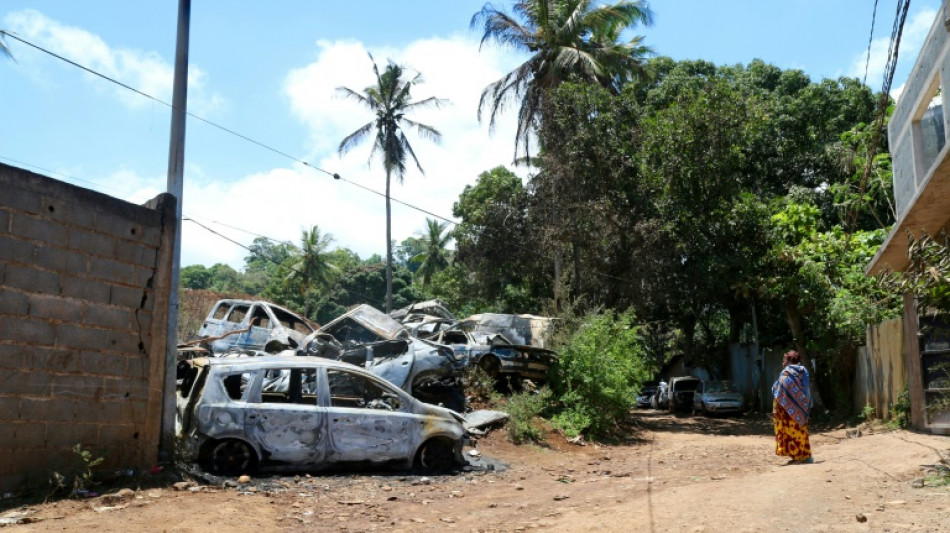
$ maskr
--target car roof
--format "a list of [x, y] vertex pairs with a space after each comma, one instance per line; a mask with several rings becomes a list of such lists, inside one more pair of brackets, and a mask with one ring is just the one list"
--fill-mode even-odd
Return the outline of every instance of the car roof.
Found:
[[296, 356], [266, 355], [268, 356], [207, 358], [198, 358], [193, 360], [196, 366], [208, 366], [215, 367], [219, 366], [242, 367], [322, 367], [364, 371], [361, 367], [340, 361], [311, 356]]

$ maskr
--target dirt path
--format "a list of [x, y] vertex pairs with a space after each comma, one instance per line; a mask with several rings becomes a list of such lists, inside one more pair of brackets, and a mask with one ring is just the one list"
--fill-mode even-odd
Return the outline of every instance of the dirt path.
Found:
[[309, 476], [259, 478], [239, 487], [198, 487], [180, 492], [169, 488], [139, 490], [130, 500], [109, 504], [100, 498], [82, 501], [65, 501], [19, 510], [39, 522], [10, 526], [10, 531], [95, 531], [101, 533], [125, 533], [129, 531], [205, 532], [220, 531], [576, 531], [727, 532], [950, 531], [950, 487], [914, 487], [913, 480], [922, 477], [921, 466], [938, 462], [935, 450], [950, 451], [950, 438], [897, 431], [847, 438], [845, 429], [813, 434], [816, 464], [785, 466], [786, 461], [773, 455], [770, 428], [765, 420], [677, 418], [650, 412], [637, 414], [641, 440], [618, 446], [575, 446], [553, 436], [550, 447], [512, 446], [499, 431], [478, 443], [480, 452], [509, 466], [501, 471], [478, 471], [428, 478], [400, 474]]

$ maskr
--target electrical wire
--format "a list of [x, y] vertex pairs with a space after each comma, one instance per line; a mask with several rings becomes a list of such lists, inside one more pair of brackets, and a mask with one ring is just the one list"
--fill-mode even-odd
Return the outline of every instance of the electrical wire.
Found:
[[[381, 197], [387, 197], [384, 193], [324, 169], [269, 145], [185, 110], [186, 115], [213, 127], [312, 169]], [[173, 104], [169, 103], [104, 74], [62, 56], [4, 30], [0, 30], [0, 35], [8, 36], [35, 49], [65, 62], [93, 75], [124, 88], [171, 109], [178, 110]], [[389, 200], [453, 225], [460, 226], [460, 222], [438, 214], [393, 197], [389, 195]], [[637, 282], [597, 271], [590, 271], [596, 275], [634, 285], [638, 283]], [[508, 243], [513, 247], [528, 251], [534, 251], [520, 246]], [[228, 238], [228, 240], [246, 249], [244, 245]], [[239, 231], [254, 233], [243, 229]], [[283, 242], [272, 239], [265, 237], [276, 242]]]
[[[184, 217], [183, 220], [191, 222], [211, 233], [240, 247], [278, 266], [282, 266], [302, 276], [306, 276], [303, 272], [293, 267], [277, 261], [263, 254], [256, 252], [249, 247], [189, 217]], [[343, 287], [337, 287], [341, 290], [349, 294], [380, 305], [385, 304], [380, 300], [375, 298], [358, 292], [347, 289]]]
[[872, 16], [868, 46], [866, 62], [865, 71], [862, 83], [865, 85], [867, 84], [867, 78], [871, 53], [871, 49], [873, 40], [874, 31], [876, 19], [876, 14], [878, 6], [878, 0], [875, 0], [872, 12]]

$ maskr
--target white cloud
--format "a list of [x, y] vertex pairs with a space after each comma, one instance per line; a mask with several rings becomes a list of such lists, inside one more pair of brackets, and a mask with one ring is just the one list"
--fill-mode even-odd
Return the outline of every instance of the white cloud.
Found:
[[[936, 11], [927, 7], [912, 15], [906, 23], [903, 29], [898, 56], [898, 65], [903, 66], [910, 66], [915, 61], [936, 17]], [[867, 84], [878, 91], [882, 85], [884, 72], [886, 67], [890, 37], [889, 33], [873, 40], [871, 46], [870, 61], [866, 50], [855, 56], [846, 75], [860, 79], [864, 79], [866, 63], [867, 65]], [[895, 92], [892, 88], [892, 96], [896, 98]], [[894, 81], [901, 83], [896, 76]], [[885, 27], [885, 32], [891, 28]]]
[[[438, 145], [409, 132], [410, 141], [425, 172], [423, 177], [413, 165], [407, 173], [403, 184], [392, 183], [392, 196], [436, 214], [450, 217], [452, 204], [467, 184], [473, 183], [479, 173], [499, 165], [509, 165], [513, 157], [514, 114], [503, 117], [494, 136], [476, 120], [476, 112], [480, 90], [516, 65], [518, 58], [495, 51], [478, 52], [477, 41], [459, 37], [416, 41], [401, 49], [371, 50], [382, 68], [388, 58], [422, 73], [425, 81], [413, 94], [414, 101], [433, 96], [448, 99], [451, 104], [440, 109], [422, 110], [411, 117], [440, 129], [444, 141]], [[231, 224], [280, 239], [299, 240], [301, 229], [315, 224], [336, 237], [335, 245], [352, 249], [365, 258], [374, 253], [385, 253], [385, 203], [382, 197], [301, 165], [247, 176], [224, 187], [211, 180], [205, 186], [186, 188], [184, 208], [186, 213], [195, 205], [227, 206], [226, 218]], [[310, 148], [307, 160], [321, 168], [378, 191], [385, 190], [384, 174], [378, 160], [368, 167], [371, 138], [340, 159], [335, 149], [345, 136], [373, 118], [371, 113], [353, 101], [336, 96], [335, 88], [343, 85], [360, 91], [374, 81], [366, 48], [358, 41], [319, 42], [316, 61], [288, 72], [284, 86], [291, 112], [310, 129]], [[398, 242], [424, 229], [426, 214], [393, 202], [393, 239]], [[189, 230], [185, 225], [183, 257], [207, 257], [212, 244]], [[232, 231], [228, 234], [248, 242], [254, 237]], [[245, 254], [239, 249], [235, 256], [239, 267]], [[202, 209], [201, 213], [213, 219], [217, 216]], [[194, 261], [209, 264], [223, 259], [219, 259]]]
[[[99, 36], [81, 28], [70, 26], [49, 18], [39, 11], [28, 9], [9, 13], [3, 20], [11, 32], [37, 45], [161, 100], [171, 103], [174, 66], [155, 52], [111, 47]], [[206, 72], [191, 64], [188, 75], [190, 110], [202, 114], [211, 114], [225, 104], [224, 98], [219, 94], [208, 89]], [[113, 91], [123, 105], [133, 108], [139, 108], [147, 105], [151, 102], [142, 96], [89, 74], [83, 76], [98, 89]], [[28, 53], [18, 54], [17, 61], [29, 68], [40, 68], [40, 53], [27, 49]]]
[[[413, 95], [414, 101], [435, 95], [450, 100], [450, 106], [412, 114], [412, 118], [438, 128], [444, 136], [439, 146], [410, 132], [409, 139], [426, 173], [423, 177], [413, 166], [406, 174], [404, 184], [392, 183], [392, 196], [436, 214], [451, 217], [452, 205], [466, 185], [474, 183], [479, 173], [499, 165], [510, 166], [514, 151], [514, 112], [502, 116], [494, 135], [476, 119], [476, 111], [481, 89], [517, 65], [519, 58], [494, 50], [478, 51], [477, 41], [459, 37], [415, 41], [402, 49], [372, 50], [381, 67], [388, 58], [423, 73], [425, 81]], [[183, 214], [247, 246], [256, 237], [240, 229], [299, 244], [301, 229], [316, 225], [335, 236], [335, 246], [351, 248], [363, 258], [385, 253], [385, 203], [382, 197], [299, 164], [234, 178], [216, 174], [215, 168], [186, 162]], [[384, 175], [378, 160], [369, 168], [370, 139], [340, 159], [335, 149], [343, 137], [373, 117], [353, 101], [336, 97], [333, 90], [340, 85], [360, 90], [373, 82], [371, 65], [364, 46], [357, 42], [320, 42], [315, 61], [288, 72], [284, 86], [289, 111], [309, 128], [308, 162], [377, 191], [385, 191]], [[187, 220], [182, 227], [182, 265], [225, 263], [242, 269], [247, 251]], [[139, 176], [124, 169], [97, 180], [102, 191], [141, 204], [165, 189], [165, 176]], [[394, 202], [392, 207], [393, 239], [398, 242], [424, 229], [427, 215]], [[265, 133], [250, 136], [267, 143]], [[82, 169], [69, 169], [73, 175], [83, 175]], [[115, 60], [115, 54], [103, 55]]]

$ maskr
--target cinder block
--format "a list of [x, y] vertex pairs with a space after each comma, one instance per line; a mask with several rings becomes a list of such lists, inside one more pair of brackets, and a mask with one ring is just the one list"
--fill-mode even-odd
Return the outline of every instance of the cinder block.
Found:
[[47, 243], [62, 247], [66, 245], [67, 231], [65, 226], [49, 219], [36, 217], [24, 214], [16, 213], [12, 213], [10, 228], [12, 234], [17, 235], [24, 238]]
[[111, 285], [101, 281], [66, 275], [62, 275], [61, 280], [62, 290], [61, 294], [66, 297], [71, 297], [91, 302], [106, 303], [110, 303], [111, 299]]
[[156, 270], [151, 268], [136, 267], [135, 272], [134, 285], [145, 288], [153, 286], [154, 282], [153, 278], [156, 274]]
[[41, 206], [40, 197], [33, 192], [25, 189], [15, 188], [5, 188], [3, 193], [0, 197], [0, 205], [36, 214], [41, 213]]
[[80, 409], [85, 409], [85, 405], [81, 408], [75, 399], [54, 397], [55, 398], [22, 398], [20, 419], [21, 421], [39, 424], [52, 421], [65, 422], [77, 420], [77, 415]]
[[161, 240], [161, 228], [157, 226], [154, 227], [150, 226], [146, 226], [142, 228], [142, 236], [140, 242], [153, 247], [158, 247]]
[[134, 446], [137, 442], [139, 431], [138, 426], [132, 423], [122, 424], [114, 423], [100, 426], [99, 439], [102, 446], [112, 449], [130, 446]]
[[11, 369], [0, 373], [0, 389], [7, 395], [13, 395], [37, 397], [50, 397], [52, 389], [52, 380], [50, 374], [43, 372], [16, 370]]
[[13, 440], [14, 446], [18, 449], [43, 448], [47, 443], [47, 426], [45, 422], [20, 422], [12, 425], [13, 429]]
[[127, 367], [126, 374], [129, 378], [138, 379], [149, 378], [150, 360], [149, 355], [135, 355], [127, 358]]
[[0, 286], [0, 314], [25, 315], [29, 313], [29, 299], [26, 293]]
[[0, 208], [0, 233], [5, 233], [9, 232], [9, 227], [10, 213], [6, 209]]
[[121, 261], [138, 265], [145, 268], [152, 269], [155, 265], [156, 253], [155, 249], [148, 246], [143, 243], [134, 242], [116, 241], [116, 259]]
[[37, 245], [35, 253], [35, 264], [44, 269], [73, 274], [85, 274], [88, 270], [88, 265], [87, 256], [81, 253], [42, 245]]
[[94, 226], [95, 215], [94, 211], [78, 204], [69, 203], [58, 198], [43, 195], [40, 201], [41, 205], [45, 210], [46, 216], [72, 226], [80, 226], [91, 228]]
[[145, 416], [144, 410], [139, 419], [135, 420], [132, 415], [134, 410], [128, 405], [134, 402], [123, 400], [116, 401], [101, 401], [89, 405], [89, 409], [93, 411], [92, 416], [103, 424], [126, 424], [144, 420]]
[[[21, 369], [24, 365], [24, 350], [30, 349], [22, 345], [9, 343], [10, 341], [0, 340], [0, 369]], [[8, 393], [4, 389], [0, 389], [0, 394]]]
[[134, 332], [124, 332], [116, 330], [107, 330], [107, 343], [103, 348], [107, 350], [124, 354], [131, 356], [139, 353], [138, 345], [140, 341], [139, 335]]
[[128, 357], [124, 355], [112, 353], [107, 353], [96, 351], [83, 351], [79, 353], [80, 366], [82, 373], [97, 375], [105, 375], [114, 376], [127, 374]]
[[55, 330], [52, 324], [44, 320], [34, 319], [22, 316], [0, 315], [0, 339], [40, 345], [52, 345], [55, 338]]
[[34, 256], [35, 244], [12, 235], [6, 235], [0, 234], [0, 261], [4, 261], [12, 263], [31, 264], [34, 262]]
[[107, 330], [103, 330], [87, 327], [77, 324], [64, 323], [56, 325], [55, 345], [62, 348], [85, 349], [102, 349], [106, 348], [107, 340]]
[[[47, 447], [62, 447], [67, 454], [72, 454], [71, 448], [79, 443], [84, 449], [89, 447], [90, 451], [96, 450], [98, 443], [98, 436], [99, 424], [95, 423], [69, 422], [70, 423], [56, 422], [51, 422], [47, 424]], [[82, 420], [82, 413], [80, 413], [80, 420]]]
[[[20, 405], [21, 399], [13, 396], [0, 396], [0, 428], [1, 428], [8, 423], [19, 420], [21, 415], [20, 410]], [[4, 444], [0, 444], [0, 448], [2, 448]], [[0, 442], [4, 439], [0, 438]]]
[[81, 301], [77, 299], [41, 294], [31, 294], [29, 297], [29, 315], [33, 317], [40, 318], [77, 322], [82, 321], [83, 309], [83, 305]]
[[117, 306], [137, 309], [142, 306], [143, 297], [145, 292], [144, 288], [139, 288], [112, 284], [111, 288], [110, 303]]
[[82, 321], [84, 324], [113, 329], [130, 330], [133, 326], [133, 311], [128, 308], [91, 303], [87, 303]]
[[5, 279], [4, 283], [8, 286], [18, 288], [28, 292], [34, 292], [50, 294], [60, 294], [61, 288], [59, 275], [55, 273], [17, 265], [9, 264], [6, 268]]
[[104, 259], [92, 256], [89, 260], [89, 275], [92, 277], [119, 283], [136, 284], [135, 268], [132, 264], [124, 263], [110, 259]]
[[106, 401], [122, 401], [137, 398], [144, 398], [140, 392], [145, 389], [141, 380], [136, 380], [123, 376], [119, 377], [107, 377], [103, 378], [103, 393], [102, 398]]
[[[77, 374], [69, 375], [62, 374], [53, 376], [51, 382], [51, 389], [53, 397], [62, 399], [73, 398], [79, 399], [84, 402], [97, 401], [103, 394], [102, 377]], [[84, 409], [80, 409], [78, 416], [82, 419]]]
[[115, 258], [116, 239], [109, 236], [96, 233], [80, 228], [71, 227], [68, 233], [68, 246], [70, 249], [82, 251], [91, 255], [106, 258]]
[[[134, 241], [141, 241], [143, 234], [143, 225], [109, 213], [101, 212], [97, 213], [95, 225], [97, 231], [120, 239]], [[158, 243], [148, 243], [154, 245]]]
[[25, 357], [28, 364], [24, 367], [35, 371], [61, 373], [75, 373], [81, 371], [81, 361], [80, 354], [74, 350], [69, 350], [53, 348], [28, 347], [29, 352]]

